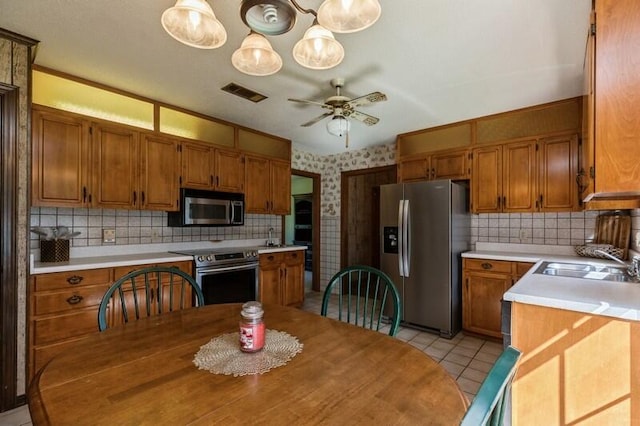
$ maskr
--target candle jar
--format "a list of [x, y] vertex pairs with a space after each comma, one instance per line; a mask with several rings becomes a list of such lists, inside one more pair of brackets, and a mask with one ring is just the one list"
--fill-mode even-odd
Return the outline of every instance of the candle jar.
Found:
[[264, 347], [265, 335], [265, 326], [263, 320], [263, 316], [264, 312], [261, 303], [256, 301], [251, 301], [242, 305], [241, 318], [239, 325], [239, 338], [240, 350], [244, 352], [256, 352], [260, 350]]

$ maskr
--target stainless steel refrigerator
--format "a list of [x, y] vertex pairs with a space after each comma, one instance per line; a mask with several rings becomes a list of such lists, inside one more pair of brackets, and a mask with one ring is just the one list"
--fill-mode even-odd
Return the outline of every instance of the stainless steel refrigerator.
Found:
[[436, 331], [443, 337], [450, 338], [460, 331], [462, 322], [461, 291], [462, 252], [469, 249], [470, 239], [470, 216], [468, 212], [468, 190], [466, 186], [446, 180], [385, 185], [380, 186], [381, 269], [390, 276], [399, 289], [402, 307], [402, 321], [404, 325]]

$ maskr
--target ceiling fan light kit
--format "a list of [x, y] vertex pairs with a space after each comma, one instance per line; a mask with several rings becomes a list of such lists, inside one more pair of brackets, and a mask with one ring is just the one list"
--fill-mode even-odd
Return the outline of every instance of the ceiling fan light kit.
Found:
[[282, 66], [282, 60], [278, 53], [274, 51], [271, 45], [263, 35], [252, 32], [243, 40], [240, 48], [235, 51], [232, 56], [232, 63], [234, 67], [245, 74], [259, 76], [264, 76], [273, 74], [280, 70]]
[[331, 134], [335, 136], [341, 137], [346, 135], [350, 130], [350, 122], [344, 117], [339, 115], [335, 115], [327, 124], [327, 131]]
[[[276, 72], [282, 67], [282, 60], [263, 36], [274, 36], [286, 33], [294, 27], [297, 17], [297, 13], [313, 15], [315, 19], [301, 40], [296, 43], [293, 49], [293, 55], [296, 62], [305, 67], [317, 70], [329, 69], [337, 65], [343, 60], [345, 52], [341, 44], [336, 40], [331, 31], [348, 33], [362, 30], [374, 24], [382, 13], [378, 0], [325, 0], [317, 11], [301, 7], [296, 0], [242, 0], [240, 11], [242, 21], [255, 33], [261, 34], [269, 48], [244, 45], [252, 34], [245, 38], [240, 48], [233, 53], [232, 62], [237, 69], [246, 74], [257, 76], [266, 76]], [[192, 47], [210, 49], [222, 46], [226, 41], [227, 35], [223, 25], [216, 18], [211, 7], [206, 0], [177, 0], [175, 4], [163, 13], [161, 20], [163, 28], [175, 39]], [[252, 37], [251, 43], [256, 44], [256, 37]], [[253, 63], [249, 58], [253, 56]]]

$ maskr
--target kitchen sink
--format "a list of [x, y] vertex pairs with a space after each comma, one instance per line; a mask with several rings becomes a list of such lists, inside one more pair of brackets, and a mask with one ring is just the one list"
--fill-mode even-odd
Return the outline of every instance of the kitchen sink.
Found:
[[585, 264], [575, 263], [551, 262], [543, 262], [534, 273], [539, 274], [563, 277], [588, 279], [609, 281], [628, 282], [637, 282], [637, 279], [627, 274], [627, 268], [604, 265]]

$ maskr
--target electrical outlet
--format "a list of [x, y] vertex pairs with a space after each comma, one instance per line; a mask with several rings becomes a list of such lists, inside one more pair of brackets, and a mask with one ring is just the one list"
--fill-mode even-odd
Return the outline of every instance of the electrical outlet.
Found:
[[103, 229], [103, 243], [115, 243], [116, 240], [116, 236], [115, 229]]

